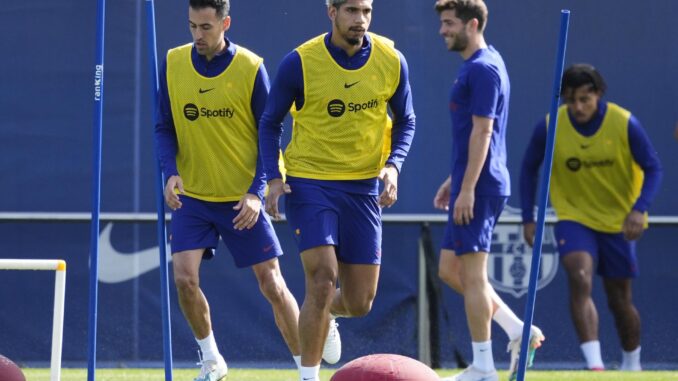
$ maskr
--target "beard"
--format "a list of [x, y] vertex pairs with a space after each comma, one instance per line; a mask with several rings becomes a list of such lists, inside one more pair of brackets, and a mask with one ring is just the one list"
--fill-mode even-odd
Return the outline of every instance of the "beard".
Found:
[[[350, 45], [354, 46], [361, 45], [362, 41], [365, 31], [361, 29], [349, 28], [344, 32], [335, 19], [335, 26], [341, 37], [345, 41]], [[355, 33], [362, 33], [359, 37], [355, 37]]]
[[467, 36], [464, 32], [458, 34], [454, 37], [454, 41], [453, 44], [449, 48], [450, 51], [454, 51], [458, 52], [463, 51], [468, 47], [469, 41], [468, 34]]

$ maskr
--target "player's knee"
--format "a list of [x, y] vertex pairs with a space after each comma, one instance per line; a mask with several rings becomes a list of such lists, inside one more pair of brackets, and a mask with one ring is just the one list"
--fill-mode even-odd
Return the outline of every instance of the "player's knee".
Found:
[[307, 292], [308, 295], [316, 305], [324, 306], [330, 303], [336, 288], [336, 277], [328, 273], [316, 273], [309, 281]]
[[444, 267], [440, 267], [438, 273], [439, 278], [445, 283], [458, 292], [460, 293], [464, 292], [459, 274], [451, 268]]
[[175, 283], [178, 293], [184, 293], [193, 292], [199, 288], [199, 277], [196, 275], [183, 273], [183, 274], [179, 273], [175, 273], [174, 278]]
[[630, 298], [622, 297], [617, 296], [617, 297], [608, 297], [608, 307], [615, 315], [624, 314], [633, 308], [632, 302], [631, 302]]
[[592, 290], [592, 282], [591, 275], [587, 274], [585, 270], [576, 270], [568, 273], [568, 277], [571, 291], [576, 294], [583, 295], [589, 295]]
[[259, 286], [262, 293], [268, 301], [272, 304], [279, 304], [284, 302], [286, 286], [284, 280], [280, 277], [276, 276], [273, 274], [268, 274], [262, 277], [259, 281]]
[[367, 315], [370, 311], [372, 307], [373, 298], [367, 297], [359, 300], [349, 301], [345, 301], [345, 306], [347, 310], [351, 317], [361, 317]]
[[[472, 272], [466, 272], [463, 282], [463, 287], [460, 287], [461, 292], [467, 289], [479, 289], [485, 287], [487, 287], [488, 283], [487, 277], [485, 273], [481, 273], [475, 274]], [[461, 286], [461, 279], [459, 279], [459, 283]]]

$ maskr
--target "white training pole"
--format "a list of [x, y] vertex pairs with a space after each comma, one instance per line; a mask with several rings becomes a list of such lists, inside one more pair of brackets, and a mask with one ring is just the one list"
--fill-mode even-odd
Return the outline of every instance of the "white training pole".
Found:
[[66, 277], [66, 263], [60, 260], [56, 270], [55, 278], [54, 307], [52, 341], [51, 374], [51, 381], [60, 381], [62, 356], [63, 334], [64, 312]]
[[51, 374], [50, 381], [60, 381], [62, 352], [63, 336], [64, 309], [65, 295], [66, 271], [66, 262], [62, 260], [45, 260], [23, 259], [0, 259], [0, 270], [42, 270], [55, 271], [54, 309], [53, 314], [51, 364]]

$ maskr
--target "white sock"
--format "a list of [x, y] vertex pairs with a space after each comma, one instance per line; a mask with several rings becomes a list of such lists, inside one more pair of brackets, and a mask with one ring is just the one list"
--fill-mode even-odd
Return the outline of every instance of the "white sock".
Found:
[[300, 368], [300, 381], [319, 381], [319, 374], [320, 364], [317, 365], [312, 367], [306, 367], [302, 365]]
[[298, 356], [293, 356], [294, 361], [296, 365], [297, 369], [301, 369], [301, 355], [296, 355]]
[[636, 349], [628, 352], [623, 350], [622, 362], [620, 370], [625, 371], [642, 371], [640, 360], [640, 356], [641, 348], [639, 345]]
[[521, 336], [524, 324], [516, 315], [502, 300], [501, 304], [496, 301], [498, 305], [498, 309], [497, 310], [492, 317], [494, 321], [498, 323], [505, 332], [509, 338], [509, 340], [514, 340]]
[[587, 363], [587, 367], [590, 369], [604, 369], [604, 366], [601, 355], [600, 343], [597, 339], [593, 341], [590, 341], [580, 344], [581, 349], [584, 357]]
[[195, 338], [200, 347], [202, 353], [202, 357], [203, 361], [206, 360], [216, 361], [219, 355], [219, 351], [212, 331], [210, 333], [206, 338], [202, 339]]
[[473, 367], [483, 372], [487, 372], [491, 371], [495, 369], [493, 358], [492, 349], [492, 342], [493, 341], [489, 340], [484, 342], [472, 342], [473, 354]]

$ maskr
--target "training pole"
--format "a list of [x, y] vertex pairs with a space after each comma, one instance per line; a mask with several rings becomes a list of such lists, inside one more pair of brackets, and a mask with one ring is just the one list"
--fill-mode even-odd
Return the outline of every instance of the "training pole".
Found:
[[570, 12], [569, 10], [562, 10], [560, 30], [553, 86], [553, 95], [550, 109], [547, 136], [547, 141], [544, 159], [543, 173], [541, 181], [537, 216], [536, 233], [533, 248], [527, 300], [524, 316], [524, 323], [518, 369], [517, 380], [524, 381], [528, 354], [529, 337], [532, 324], [536, 296], [537, 280], [539, 274], [543, 234], [545, 223], [545, 214], [549, 191], [553, 153], [555, 142], [557, 115], [560, 97], [561, 84], [567, 40]]
[[90, 240], [90, 263], [89, 304], [88, 357], [88, 381], [95, 381], [96, 357], [97, 319], [98, 291], [98, 267], [99, 245], [99, 227], [101, 172], [102, 131], [104, 88], [104, 43], [105, 21], [105, 0], [97, 0], [97, 21], [94, 90], [94, 109], [93, 140], [92, 201]]
[[[159, 249], [160, 273], [161, 278], [160, 291], [162, 311], [163, 344], [164, 354], [165, 376], [165, 381], [172, 381], [172, 367], [173, 369], [171, 338], [171, 329], [169, 307], [169, 288], [166, 246], [166, 229], [163, 192], [164, 184], [160, 163], [157, 157], [157, 147], [155, 147], [156, 153], [156, 181], [157, 223], [157, 236]], [[153, 107], [157, 106], [158, 88], [157, 55], [154, 0], [146, 0], [148, 45], [151, 82], [151, 88]], [[153, 112], [153, 128], [157, 122], [155, 112]]]

